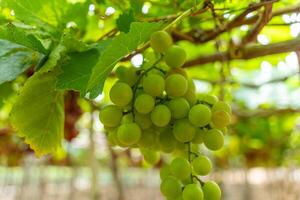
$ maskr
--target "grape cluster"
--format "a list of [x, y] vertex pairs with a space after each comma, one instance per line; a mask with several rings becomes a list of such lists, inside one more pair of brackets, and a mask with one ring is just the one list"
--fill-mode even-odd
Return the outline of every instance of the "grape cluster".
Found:
[[[151, 36], [150, 44], [153, 50], [160, 55], [158, 60], [152, 66], [145, 69], [129, 68], [122, 66], [117, 68], [116, 73], [118, 80], [112, 87], [109, 94], [113, 104], [105, 107], [100, 111], [100, 119], [108, 133], [107, 137], [110, 144], [125, 147], [139, 148], [147, 163], [156, 164], [160, 159], [160, 152], [171, 153], [176, 157], [169, 163], [163, 166], [160, 172], [161, 182], [161, 193], [169, 200], [220, 200], [221, 192], [217, 184], [212, 181], [203, 182], [199, 177], [208, 175], [212, 169], [212, 164], [208, 157], [199, 153], [197, 147], [202, 143], [210, 150], [214, 151], [222, 148], [224, 141], [223, 135], [226, 131], [226, 127], [230, 122], [231, 107], [226, 103], [218, 100], [217, 96], [209, 95], [201, 95], [197, 97], [193, 80], [189, 78], [185, 70], [181, 68], [184, 64], [187, 56], [185, 50], [179, 46], [173, 45], [171, 36], [166, 31], [158, 31]], [[168, 71], [163, 70], [158, 64], [164, 62], [169, 67]]]

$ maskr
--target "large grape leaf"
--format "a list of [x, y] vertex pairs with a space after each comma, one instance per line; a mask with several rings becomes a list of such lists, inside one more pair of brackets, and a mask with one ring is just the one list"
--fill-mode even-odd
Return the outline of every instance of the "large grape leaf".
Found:
[[140, 45], [149, 40], [151, 34], [161, 28], [162, 23], [152, 23], [132, 22], [129, 33], [121, 33], [113, 39], [111, 43], [104, 51], [100, 57], [99, 61], [93, 69], [92, 72], [91, 79], [89, 80], [87, 93], [89, 93], [89, 97], [92, 98], [98, 97], [96, 96], [101, 93], [104, 85], [104, 82], [106, 78], [112, 70], [116, 63], [123, 58], [123, 57], [137, 49]]
[[36, 64], [39, 60], [41, 55], [38, 53], [34, 51], [32, 51], [24, 47], [4, 40], [0, 40], [0, 84], [4, 83], [4, 82], [13, 80], [20, 74], [30, 67]]
[[25, 142], [29, 144], [31, 148], [35, 151], [38, 156], [48, 153], [55, 152], [60, 146], [63, 138], [64, 124], [64, 107], [62, 92], [55, 91], [56, 77], [53, 71], [48, 73], [35, 73], [25, 84], [15, 102], [12, 109], [10, 119], [14, 127], [17, 131], [18, 135], [25, 138]]
[[127, 33], [130, 29], [130, 27], [131, 23], [135, 21], [134, 11], [132, 10], [128, 10], [130, 11], [125, 12], [120, 15], [116, 21], [117, 28], [121, 31]]
[[10, 82], [5, 82], [7, 83], [0, 84], [0, 110], [1, 108], [4, 104], [5, 100], [11, 95], [12, 95], [14, 91], [12, 87], [12, 83]]

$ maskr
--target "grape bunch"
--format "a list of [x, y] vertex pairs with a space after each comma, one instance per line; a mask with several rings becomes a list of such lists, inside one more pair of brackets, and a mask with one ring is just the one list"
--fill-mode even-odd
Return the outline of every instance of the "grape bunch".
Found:
[[[213, 181], [202, 182], [201, 177], [209, 174], [212, 169], [212, 164], [208, 157], [199, 152], [198, 148], [201, 143], [208, 149], [214, 151], [221, 149], [224, 142], [223, 134], [226, 133], [226, 128], [231, 122], [231, 110], [230, 106], [213, 95], [197, 95], [194, 83], [183, 68], [187, 56], [185, 50], [179, 46], [173, 44], [171, 36], [166, 31], [158, 31], [151, 36], [150, 44], [155, 53], [159, 55], [158, 59], [152, 66], [145, 69], [121, 66], [117, 68], [116, 73], [118, 80], [112, 87], [109, 94], [112, 105], [105, 106], [100, 112], [100, 119], [106, 130], [109, 143], [116, 146], [135, 148], [139, 148], [146, 162], [156, 164], [160, 159], [160, 152], [172, 154], [174, 158], [171, 162], [161, 167], [160, 175], [161, 179], [161, 193], [169, 200], [221, 200], [221, 191], [218, 185]], [[168, 65], [168, 70], [164, 70], [160, 64]]]

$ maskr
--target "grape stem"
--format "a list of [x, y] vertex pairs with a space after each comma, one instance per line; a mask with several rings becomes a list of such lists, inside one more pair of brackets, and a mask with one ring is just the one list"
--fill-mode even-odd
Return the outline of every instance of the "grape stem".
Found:
[[[195, 152], [191, 151], [191, 142], [187, 142], [186, 144], [188, 145], [188, 160], [190, 164], [192, 160], [191, 159], [191, 155], [195, 155], [197, 158], [198, 156]], [[204, 183], [200, 178], [196, 176], [191, 173], [191, 180], [192, 184], [193, 182], [194, 177], [201, 185], [202, 187], [204, 184]]]

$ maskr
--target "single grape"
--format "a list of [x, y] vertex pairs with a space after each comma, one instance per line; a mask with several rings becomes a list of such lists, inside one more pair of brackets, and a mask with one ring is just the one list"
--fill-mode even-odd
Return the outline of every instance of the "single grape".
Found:
[[118, 129], [117, 133], [118, 137], [118, 140], [122, 143], [129, 146], [134, 144], [138, 142], [141, 136], [141, 130], [139, 126], [135, 123], [125, 123], [127, 124], [122, 124]]
[[171, 119], [171, 113], [167, 106], [163, 105], [159, 105], [155, 107], [151, 113], [151, 119], [154, 125], [158, 126], [159, 127], [163, 127], [168, 125]]
[[153, 96], [159, 96], [163, 93], [165, 86], [165, 81], [163, 77], [157, 74], [148, 74], [148, 75], [144, 77], [143, 82], [143, 88], [146, 93]]
[[205, 131], [199, 128], [197, 128], [196, 131], [196, 133], [192, 141], [192, 142], [196, 144], [200, 144], [203, 143], [203, 136]]
[[176, 121], [175, 122], [173, 128], [173, 133], [175, 138], [180, 142], [187, 142], [192, 141], [196, 133], [196, 128], [188, 121], [190, 120], [185, 119], [181, 119]]
[[218, 97], [214, 95], [205, 95], [201, 98], [200, 99], [200, 100], [205, 102], [211, 105], [214, 105], [217, 101], [218, 103]]
[[101, 108], [99, 116], [101, 122], [104, 126], [111, 127], [117, 127], [120, 123], [123, 115], [122, 110], [118, 107], [114, 105], [107, 105], [109, 106], [105, 106], [102, 110]]
[[119, 66], [116, 70], [116, 74], [118, 78], [121, 82], [127, 83], [129, 86], [133, 86], [136, 82], [138, 78], [137, 71], [137, 69], [133, 67], [128, 68], [124, 66]]
[[151, 122], [150, 114], [143, 114], [136, 112], [135, 115], [135, 122], [139, 125], [141, 129], [146, 130], [144, 129], [149, 129], [152, 125], [152, 120]]
[[160, 154], [158, 152], [151, 149], [145, 148], [144, 148], [140, 149], [140, 150], [143, 156], [145, 161], [149, 164], [154, 165], [158, 163], [160, 159]]
[[200, 186], [201, 185], [195, 184], [190, 184], [185, 186], [182, 194], [183, 198], [183, 200], [203, 200], [203, 196], [204, 198], [203, 192]]
[[168, 71], [167, 76], [169, 76], [173, 74], [179, 74], [183, 76], [187, 79], [188, 77], [188, 75], [185, 69], [181, 68], [172, 68]]
[[197, 96], [195, 92], [191, 91], [187, 91], [184, 95], [183, 97], [187, 100], [190, 106], [192, 106], [196, 104], [197, 102]]
[[203, 136], [203, 141], [206, 147], [211, 150], [218, 150], [222, 148], [224, 143], [224, 138], [222, 132], [216, 129], [212, 129], [210, 130], [205, 132]]
[[209, 107], [205, 105], [199, 104], [192, 107], [189, 112], [189, 119], [192, 124], [197, 127], [202, 127], [208, 124], [210, 124], [209, 123], [211, 119], [211, 111]]
[[192, 172], [190, 163], [186, 159], [179, 157], [177, 158], [176, 158], [171, 162], [170, 167], [172, 174], [177, 178], [181, 180], [188, 179], [186, 178], [190, 177], [191, 173]]
[[167, 94], [173, 97], [178, 97], [183, 96], [186, 92], [188, 88], [188, 83], [185, 77], [179, 74], [173, 74], [169, 76], [168, 76], [165, 81], [165, 89]]
[[171, 129], [169, 128], [159, 134], [159, 140], [160, 150], [166, 153], [171, 153], [175, 149], [177, 142], [174, 137]]
[[210, 173], [212, 168], [212, 164], [210, 160], [205, 156], [201, 155], [197, 157], [192, 161], [192, 166], [196, 174], [204, 176], [209, 174]]
[[133, 117], [132, 113], [128, 113], [122, 117], [121, 124], [130, 123], [134, 122], [133, 121]]
[[155, 104], [155, 99], [151, 96], [147, 94], [142, 94], [138, 96], [137, 96], [134, 102], [134, 107], [139, 113], [144, 114], [150, 113], [154, 108]]
[[167, 65], [172, 68], [177, 68], [183, 66], [184, 62], [185, 64], [186, 58], [187, 56], [185, 51], [182, 47], [175, 45], [174, 45], [167, 49], [164, 59]]
[[143, 130], [141, 134], [140, 140], [138, 142], [139, 147], [146, 148], [150, 148], [155, 144], [157, 136], [157, 132], [153, 129], [145, 129], [147, 130]]
[[219, 101], [215, 103], [212, 108], [212, 112], [220, 111], [221, 110], [226, 112], [230, 114], [232, 113], [230, 105], [228, 103], [221, 101]]
[[114, 146], [118, 145], [117, 134], [116, 130], [114, 131], [112, 131], [108, 132], [107, 139], [108, 143], [112, 146]]
[[231, 119], [230, 115], [226, 112], [222, 110], [217, 111], [213, 112], [212, 117], [212, 122], [216, 128], [224, 128], [228, 125], [230, 124], [231, 120]]
[[177, 119], [185, 118], [188, 114], [190, 109], [190, 106], [186, 99], [182, 98], [183, 97], [179, 97], [177, 98], [171, 99], [167, 105], [171, 112], [171, 114], [172, 118]]
[[171, 170], [169, 165], [168, 164], [164, 164], [160, 169], [160, 179], [163, 180], [170, 176], [171, 176]]
[[167, 197], [176, 197], [180, 196], [182, 192], [181, 188], [181, 184], [179, 180], [172, 176], [169, 176], [163, 180], [161, 184], [160, 189], [163, 195], [165, 195]]
[[129, 104], [132, 99], [133, 95], [132, 89], [131, 88], [128, 84], [121, 82], [116, 82], [111, 89], [109, 94], [110, 96], [111, 101], [118, 106], [125, 106]]
[[156, 53], [161, 53], [166, 51], [172, 44], [173, 42], [171, 36], [165, 31], [157, 31], [151, 35], [150, 41], [150, 45], [154, 51], [158, 52]]
[[214, 181], [209, 181], [205, 183], [202, 189], [203, 189], [204, 197], [205, 200], [220, 200], [222, 195], [221, 192], [220, 188], [219, 187]]

